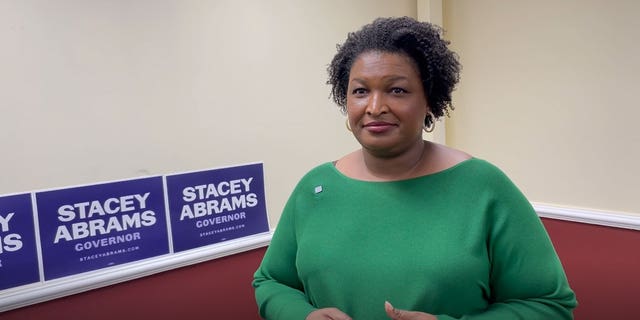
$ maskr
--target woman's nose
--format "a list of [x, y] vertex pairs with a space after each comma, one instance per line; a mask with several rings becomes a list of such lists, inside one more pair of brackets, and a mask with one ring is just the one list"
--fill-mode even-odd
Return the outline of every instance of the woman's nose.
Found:
[[368, 102], [366, 112], [370, 115], [378, 115], [386, 112], [388, 108], [384, 99], [383, 95], [380, 93], [372, 92], [372, 93]]

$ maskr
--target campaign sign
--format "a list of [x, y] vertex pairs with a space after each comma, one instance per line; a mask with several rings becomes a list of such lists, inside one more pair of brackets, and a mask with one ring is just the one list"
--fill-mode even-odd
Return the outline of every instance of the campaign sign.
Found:
[[36, 244], [34, 218], [30, 194], [20, 194], [0, 197], [0, 290], [36, 282], [39, 281], [39, 269]]
[[139, 260], [169, 253], [168, 238], [162, 176], [46, 191], [36, 193], [36, 198], [45, 280], [53, 279]]
[[177, 252], [268, 231], [269, 230], [265, 202], [264, 189], [263, 166], [259, 164], [254, 164], [167, 176], [166, 181], [174, 251]]

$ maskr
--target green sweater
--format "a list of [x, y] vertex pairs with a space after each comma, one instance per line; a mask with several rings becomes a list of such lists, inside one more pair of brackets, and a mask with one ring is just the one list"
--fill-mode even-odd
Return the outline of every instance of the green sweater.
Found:
[[442, 319], [495, 320], [509, 319], [540, 320], [572, 319], [572, 310], [576, 305], [575, 295], [570, 288], [558, 257], [540, 220], [525, 197], [501, 171], [484, 160], [472, 158], [444, 171], [407, 180], [388, 182], [369, 182], [352, 179], [343, 175], [330, 163], [318, 166], [302, 178], [288, 200], [264, 258], [254, 277], [253, 285], [261, 316], [270, 320], [302, 320], [316, 308], [336, 307], [356, 320], [388, 319], [384, 310], [384, 301], [390, 301], [396, 308], [431, 313]]

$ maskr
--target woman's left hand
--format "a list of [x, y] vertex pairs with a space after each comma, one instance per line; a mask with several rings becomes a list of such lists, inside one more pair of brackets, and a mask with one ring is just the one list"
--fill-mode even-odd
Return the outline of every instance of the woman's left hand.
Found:
[[385, 302], [385, 310], [390, 319], [397, 320], [437, 320], [437, 318], [433, 315], [422, 312], [402, 310], [394, 308], [389, 302]]

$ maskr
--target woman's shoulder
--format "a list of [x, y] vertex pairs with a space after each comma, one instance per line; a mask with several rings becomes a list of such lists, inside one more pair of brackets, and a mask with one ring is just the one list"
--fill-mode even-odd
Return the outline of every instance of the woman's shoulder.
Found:
[[435, 173], [449, 169], [469, 160], [474, 159], [473, 156], [468, 153], [461, 150], [450, 147], [439, 143], [429, 142], [428, 145], [430, 150], [431, 158], [428, 164], [428, 173]]
[[320, 175], [324, 175], [328, 173], [329, 172], [334, 171], [334, 162], [325, 162], [318, 164], [314, 167], [311, 168], [303, 177], [309, 176]]
[[300, 179], [299, 183], [307, 183], [310, 181], [314, 181], [320, 179], [318, 178], [326, 179], [331, 176], [335, 173], [335, 167], [333, 162], [325, 162], [316, 165], [306, 172]]
[[454, 148], [439, 144], [433, 144], [433, 148], [438, 151], [433, 152], [438, 155], [433, 162], [435, 167], [434, 172], [445, 171], [450, 171], [447, 169], [464, 168], [463, 170], [457, 170], [460, 174], [481, 180], [492, 180], [497, 179], [498, 181], [509, 180], [505, 173], [497, 166], [489, 161], [472, 155], [466, 152]]

